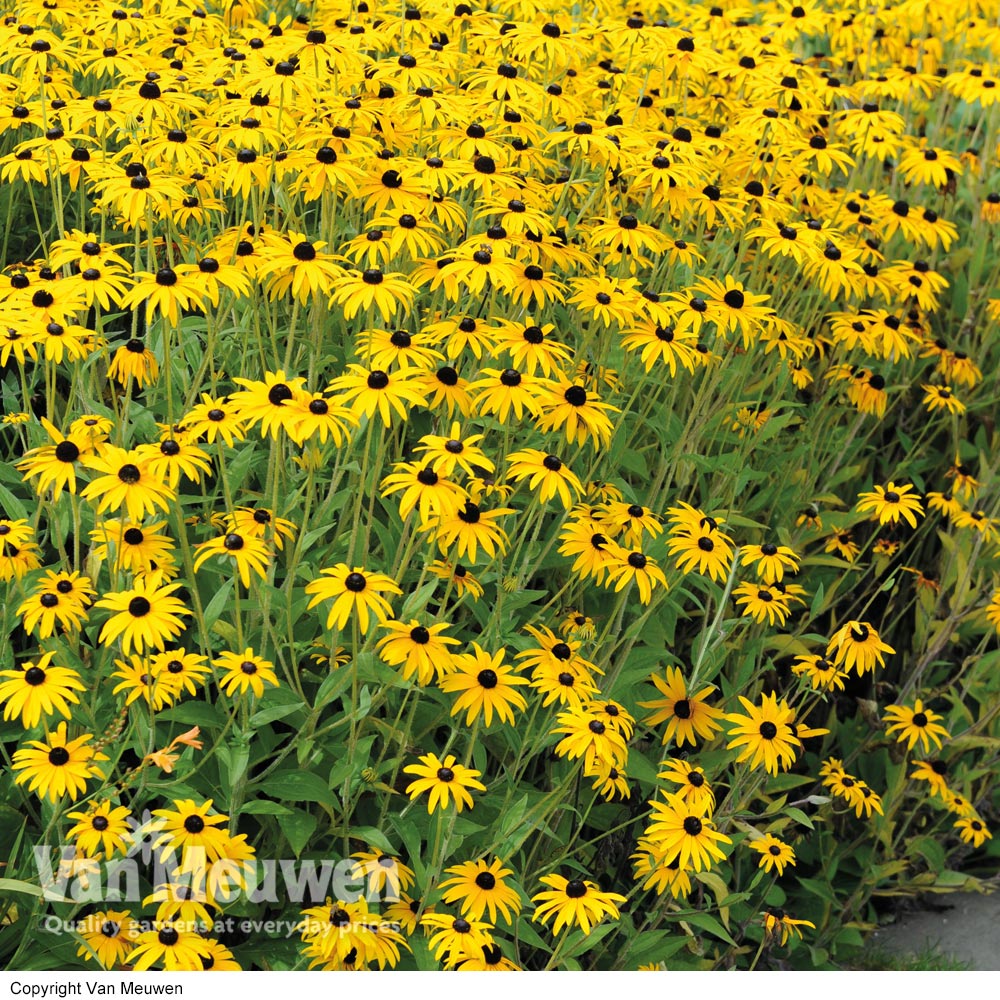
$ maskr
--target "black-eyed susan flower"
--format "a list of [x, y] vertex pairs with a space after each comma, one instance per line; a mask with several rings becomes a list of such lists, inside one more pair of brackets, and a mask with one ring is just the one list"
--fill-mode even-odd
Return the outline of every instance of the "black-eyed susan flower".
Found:
[[455, 755], [448, 754], [442, 761], [432, 752], [419, 757], [421, 763], [408, 765], [403, 769], [405, 773], [417, 775], [416, 779], [407, 786], [406, 792], [413, 801], [424, 792], [429, 792], [428, 813], [433, 813], [436, 808], [447, 809], [450, 798], [454, 798], [456, 812], [461, 812], [465, 807], [472, 808], [473, 802], [470, 790], [486, 791], [485, 786], [477, 780], [481, 772], [456, 763]]
[[392, 613], [391, 606], [383, 594], [402, 594], [400, 587], [387, 574], [367, 572], [363, 567], [351, 567], [342, 563], [320, 571], [320, 577], [306, 585], [305, 592], [313, 596], [307, 607], [312, 608], [326, 600], [334, 600], [325, 624], [328, 629], [343, 630], [353, 613], [357, 614], [359, 626], [363, 633], [367, 633], [372, 613], [381, 625], [390, 618]]
[[453, 877], [442, 882], [443, 902], [449, 904], [459, 903], [462, 916], [479, 921], [488, 910], [490, 923], [496, 923], [498, 911], [509, 925], [521, 910], [521, 901], [518, 892], [508, 884], [507, 880], [514, 874], [513, 870], [505, 867], [498, 858], [488, 863], [483, 859], [463, 862], [445, 869], [446, 873]]
[[556, 747], [556, 755], [574, 760], [583, 757], [585, 769], [594, 769], [601, 762], [617, 766], [625, 766], [628, 754], [626, 741], [618, 730], [604, 721], [597, 713], [582, 707], [559, 713], [556, 726], [552, 728], [551, 733], [564, 735]]
[[584, 777], [594, 779], [592, 788], [604, 797], [606, 801], [613, 802], [616, 798], [624, 802], [630, 800], [632, 793], [628, 776], [623, 768], [599, 760], [594, 762], [593, 768], [584, 770]]
[[[250, 428], [260, 422], [262, 437], [269, 435], [277, 440], [281, 430], [292, 436], [299, 415], [294, 407], [290, 405], [296, 394], [303, 392], [304, 378], [287, 376], [283, 370], [265, 372], [263, 380], [254, 380], [236, 377], [233, 382], [244, 387], [231, 396], [229, 402], [242, 423]], [[211, 413], [205, 413], [206, 418], [211, 421]], [[225, 415], [217, 423], [225, 423]]]
[[516, 654], [515, 658], [523, 661], [522, 666], [535, 669], [546, 668], [557, 672], [565, 670], [570, 671], [581, 677], [589, 677], [593, 674], [603, 672], [593, 663], [580, 655], [581, 641], [571, 638], [561, 639], [545, 626], [526, 625], [524, 630], [534, 637], [539, 646], [524, 650]]
[[115, 351], [108, 369], [108, 377], [125, 387], [131, 382], [140, 388], [156, 382], [159, 375], [159, 361], [142, 338], [133, 337]]
[[27, 783], [29, 791], [54, 802], [66, 795], [74, 802], [85, 790], [89, 778], [101, 778], [103, 774], [97, 763], [108, 759], [105, 755], [94, 750], [90, 743], [93, 735], [86, 733], [69, 740], [66, 722], [60, 722], [54, 731], [50, 732], [44, 740], [31, 740], [26, 746], [14, 751], [12, 769], [17, 772], [15, 783], [19, 785]]
[[870, 670], [874, 671], [876, 665], [885, 668], [884, 653], [894, 654], [895, 650], [882, 641], [876, 629], [869, 623], [857, 621], [847, 621], [831, 638], [826, 651], [826, 656], [838, 666], [848, 671], [855, 670], [860, 677]]
[[716, 862], [724, 860], [725, 854], [720, 845], [732, 843], [730, 838], [715, 830], [709, 816], [709, 801], [703, 800], [698, 805], [679, 794], [666, 793], [666, 802], [654, 801], [650, 803], [651, 811], [650, 820], [643, 835], [662, 851], [662, 860], [667, 863], [677, 858], [682, 869], [690, 868], [697, 872], [709, 869]]
[[200, 483], [203, 474], [212, 475], [207, 453], [190, 441], [186, 435], [175, 437], [172, 430], [168, 429], [157, 446], [150, 446], [150, 456], [149, 467], [151, 474], [161, 480], [173, 490], [177, 489], [182, 474], [191, 483]]
[[703, 516], [693, 528], [689, 522], [680, 521], [671, 529], [667, 547], [670, 555], [677, 557], [677, 568], [686, 573], [694, 570], [717, 581], [723, 581], [729, 572], [734, 552], [731, 539], [720, 530], [713, 519]]
[[91, 441], [82, 434], [71, 432], [64, 436], [52, 423], [42, 417], [41, 422], [53, 444], [29, 450], [17, 464], [17, 468], [23, 472], [25, 481], [36, 479], [35, 488], [40, 496], [51, 488], [53, 493], [53, 499], [58, 499], [64, 489], [72, 493], [77, 493], [76, 473], [78, 465], [92, 449]]
[[71, 704], [80, 704], [77, 692], [87, 690], [78, 673], [70, 669], [52, 665], [55, 652], [44, 652], [34, 660], [23, 663], [19, 669], [0, 671], [0, 701], [5, 701], [4, 716], [5, 721], [20, 715], [22, 726], [26, 729], [34, 728], [42, 718], [60, 714], [67, 720], [71, 718]]
[[523, 711], [528, 705], [516, 687], [529, 684], [528, 680], [517, 675], [512, 668], [504, 663], [506, 652], [503, 648], [493, 655], [473, 641], [471, 653], [453, 655], [454, 669], [440, 678], [438, 684], [445, 692], [458, 695], [450, 714], [454, 716], [466, 709], [466, 723], [470, 724], [482, 715], [487, 726], [491, 726], [494, 713], [500, 721], [511, 725], [515, 724], [514, 708]]
[[420, 685], [426, 686], [444, 677], [455, 669], [454, 655], [449, 646], [458, 645], [460, 641], [443, 633], [452, 626], [446, 623], [424, 625], [415, 618], [408, 622], [390, 621], [382, 623], [381, 627], [389, 630], [390, 634], [376, 643], [380, 658], [389, 665], [400, 668], [405, 680], [415, 677]]
[[298, 927], [306, 947], [306, 953], [321, 963], [335, 963], [336, 967], [364, 967], [375, 955], [376, 944], [374, 930], [370, 925], [367, 901], [363, 897], [351, 902], [340, 899], [333, 901], [328, 896], [325, 906], [310, 907], [302, 912], [302, 920]]
[[98, 454], [83, 456], [82, 461], [86, 467], [100, 473], [81, 493], [82, 498], [97, 501], [96, 513], [125, 511], [132, 521], [141, 521], [145, 514], [155, 514], [156, 510], [168, 511], [176, 492], [151, 470], [150, 463], [154, 455], [149, 446], [140, 446], [132, 451], [105, 444], [100, 446]]
[[488, 972], [495, 971], [499, 972], [520, 971], [519, 967], [504, 955], [500, 945], [494, 941], [490, 944], [481, 946], [480, 954], [462, 954], [454, 968], [460, 971]]
[[733, 596], [737, 605], [742, 607], [742, 614], [752, 618], [759, 623], [763, 623], [783, 625], [791, 611], [786, 597], [777, 587], [762, 583], [748, 583], [741, 584], [733, 589]]
[[796, 555], [790, 547], [777, 545], [771, 542], [766, 542], [759, 545], [741, 547], [740, 563], [744, 566], [754, 565], [759, 579], [766, 584], [770, 584], [781, 581], [786, 570], [794, 573], [798, 571], [798, 564]]
[[127, 821], [130, 816], [130, 812], [127, 806], [113, 806], [110, 801], [104, 800], [91, 805], [86, 811], [69, 812], [66, 818], [78, 820], [76, 824], [67, 831], [67, 836], [73, 839], [78, 850], [88, 857], [102, 856], [107, 860], [118, 854], [126, 854], [129, 848], [130, 827]]
[[483, 368], [480, 373], [481, 378], [469, 384], [470, 393], [479, 390], [473, 397], [473, 405], [478, 412], [495, 415], [501, 423], [507, 423], [512, 412], [517, 421], [523, 419], [525, 413], [536, 417], [539, 412], [539, 397], [547, 381], [511, 368], [503, 369]]
[[616, 893], [602, 892], [596, 883], [583, 879], [567, 879], [557, 873], [541, 877], [540, 882], [550, 888], [532, 896], [531, 901], [536, 905], [532, 920], [547, 925], [554, 918], [551, 931], [557, 935], [565, 929], [579, 927], [586, 936], [606, 918], [616, 920], [621, 916], [617, 905], [626, 901], [625, 897]]
[[641, 604], [650, 604], [654, 587], [667, 588], [666, 576], [652, 558], [640, 551], [627, 549], [611, 541], [608, 546], [608, 560], [605, 567], [607, 574], [606, 587], [614, 587], [615, 593], [620, 592], [634, 580]]
[[543, 504], [557, 495], [565, 510], [569, 508], [583, 495], [583, 488], [578, 478], [558, 456], [533, 449], [525, 449], [507, 455], [508, 467], [507, 478], [516, 482], [527, 479], [530, 490], [537, 493], [539, 499]]
[[297, 530], [296, 525], [290, 520], [275, 516], [274, 512], [268, 508], [260, 506], [241, 506], [225, 515], [222, 525], [245, 536], [251, 536], [272, 542], [277, 550], [283, 549], [285, 540], [294, 538]]
[[729, 731], [728, 749], [741, 748], [736, 763], [747, 761], [752, 769], [762, 765], [771, 774], [777, 774], [779, 768], [786, 771], [795, 761], [795, 750], [801, 743], [793, 726], [795, 713], [783, 699], [779, 702], [776, 694], [762, 695], [761, 706], [757, 706], [742, 696], [738, 697], [747, 715], [732, 713], [726, 715], [727, 721], [735, 725]]
[[676, 793], [683, 799], [690, 802], [695, 809], [703, 809], [705, 814], [711, 814], [715, 806], [715, 796], [702, 768], [683, 759], [671, 758], [663, 763], [664, 770], [658, 773], [657, 777], [669, 781], [678, 786]]
[[475, 475], [477, 468], [489, 473], [495, 472], [494, 463], [485, 455], [478, 443], [486, 438], [484, 434], [462, 435], [460, 424], [453, 422], [450, 427], [449, 435], [424, 435], [414, 450], [418, 452], [423, 452], [425, 461], [439, 475], [449, 477], [453, 475], [456, 469], [460, 468], [469, 476]]
[[992, 839], [992, 835], [985, 823], [977, 816], [958, 819], [954, 824], [954, 828], [958, 830], [960, 838], [966, 843], [970, 844], [975, 848], [981, 847], [987, 839]]
[[570, 362], [570, 353], [566, 346], [551, 335], [555, 328], [553, 323], [535, 322], [535, 318], [529, 316], [522, 322], [505, 321], [501, 323], [492, 351], [495, 355], [505, 351], [509, 355], [513, 367], [530, 375], [538, 373], [547, 378], [558, 372], [560, 366]]
[[108, 561], [117, 569], [123, 569], [139, 576], [158, 568], [163, 569], [165, 574], [173, 559], [174, 541], [160, 530], [166, 526], [166, 521], [148, 522], [144, 524], [136, 523], [126, 519], [100, 522], [90, 534], [94, 558]]
[[806, 654], [798, 656], [792, 666], [792, 672], [799, 676], [805, 676], [814, 690], [821, 691], [835, 691], [844, 689], [844, 682], [848, 675], [846, 671], [842, 670], [826, 657], [819, 654]]
[[977, 815], [972, 803], [966, 797], [950, 788], [944, 798], [945, 805], [948, 810], [962, 817], [969, 817]]
[[193, 566], [196, 571], [208, 560], [215, 556], [221, 556], [232, 560], [243, 584], [248, 589], [251, 585], [251, 572], [261, 579], [265, 578], [272, 555], [269, 544], [255, 534], [246, 534], [233, 530], [201, 544], [197, 547]]
[[[196, 438], [203, 437], [209, 444], [219, 440], [230, 447], [245, 438], [245, 422], [240, 410], [239, 404], [226, 399], [216, 398], [206, 393], [201, 393], [202, 402], [191, 408], [184, 417], [184, 425], [188, 432]], [[292, 415], [286, 415], [290, 420]]]
[[125, 704], [130, 705], [140, 698], [144, 699], [154, 712], [170, 705], [179, 698], [180, 691], [163, 677], [154, 672], [148, 656], [133, 655], [127, 660], [115, 659], [114, 664], [117, 669], [111, 673], [110, 678], [119, 681], [111, 691], [116, 695], [126, 692]]
[[312, 241], [300, 232], [289, 231], [282, 234], [267, 232], [263, 237], [262, 263], [257, 272], [258, 278], [265, 279], [267, 295], [272, 298], [278, 298], [290, 292], [293, 297], [305, 305], [314, 296], [329, 296], [335, 283], [343, 273], [334, 256], [323, 252], [326, 243], [322, 241]]
[[366, 416], [371, 420], [377, 413], [385, 426], [391, 426], [394, 415], [404, 421], [408, 419], [411, 407], [426, 405], [426, 395], [412, 369], [389, 372], [377, 369], [370, 371], [357, 364], [351, 364], [347, 366], [350, 374], [342, 375], [332, 381], [328, 389], [335, 395], [331, 398], [337, 405], [345, 407], [357, 416]]
[[401, 519], [405, 519], [416, 509], [423, 522], [436, 517], [453, 515], [467, 501], [467, 495], [461, 486], [435, 471], [430, 465], [402, 462], [393, 464], [394, 472], [383, 479], [380, 485], [382, 496], [388, 496], [402, 492], [399, 510]]
[[379, 850], [357, 851], [350, 856], [357, 860], [352, 871], [352, 878], [365, 881], [368, 894], [372, 896], [378, 894], [381, 899], [388, 901], [400, 899], [402, 893], [414, 884], [414, 872], [398, 858]]
[[1000, 539], [1000, 519], [991, 517], [983, 509], [978, 509], [970, 511], [963, 510], [955, 512], [952, 516], [952, 523], [958, 528], [971, 530], [983, 536], [986, 540], [994, 542]]
[[559, 536], [562, 543], [558, 550], [560, 555], [574, 558], [571, 571], [582, 576], [589, 576], [599, 583], [603, 582], [612, 565], [614, 542], [603, 523], [594, 518], [589, 507], [579, 507], [573, 513]]
[[433, 532], [436, 541], [443, 552], [450, 553], [453, 548], [458, 557], [466, 557], [474, 563], [481, 548], [491, 559], [506, 548], [508, 538], [497, 522], [500, 517], [515, 513], [514, 509], [505, 507], [485, 510], [477, 503], [469, 500], [450, 516], [441, 515], [424, 525], [422, 529]]
[[138, 921], [133, 918], [129, 910], [118, 911], [109, 909], [95, 911], [76, 921], [76, 931], [84, 942], [77, 948], [77, 956], [87, 961], [95, 958], [104, 969], [111, 969], [124, 963], [127, 955], [133, 950], [141, 929]]
[[925, 753], [931, 752], [931, 743], [938, 749], [942, 744], [942, 738], [947, 739], [949, 735], [946, 729], [939, 724], [942, 717], [926, 708], [921, 699], [915, 699], [913, 708], [903, 705], [892, 705], [886, 706], [884, 721], [892, 724], [887, 726], [886, 734], [897, 733], [896, 742], [906, 742], [908, 750], [913, 750], [918, 741]]
[[644, 321], [629, 329], [622, 340], [622, 346], [629, 352], [639, 352], [640, 359], [647, 372], [651, 372], [659, 366], [666, 368], [672, 378], [676, 377], [679, 367], [693, 374], [696, 363], [695, 349], [696, 334], [689, 329], [679, 329], [668, 322], [661, 324], [650, 320]]
[[166, 922], [156, 921], [153, 928], [139, 933], [135, 941], [135, 946], [124, 959], [135, 971], [145, 971], [158, 964], [162, 964], [163, 969], [168, 972], [189, 971], [200, 971], [202, 967], [202, 956], [207, 950], [204, 938], [193, 930], [186, 929], [183, 922]]
[[387, 273], [376, 267], [370, 267], [360, 271], [349, 271], [335, 279], [329, 301], [330, 306], [340, 305], [346, 320], [351, 320], [363, 310], [377, 309], [386, 324], [392, 323], [398, 311], [404, 314], [410, 313], [416, 289], [401, 273]]
[[55, 633], [57, 625], [69, 633], [79, 631], [88, 618], [86, 603], [70, 594], [66, 595], [46, 588], [43, 585], [18, 605], [16, 613], [21, 616], [24, 630], [30, 634], [36, 631], [40, 639], [47, 638]]
[[175, 922], [186, 927], [204, 932], [214, 925], [214, 916], [209, 908], [218, 909], [217, 904], [210, 899], [200, 878], [190, 879], [181, 874], [173, 880], [167, 881], [157, 886], [152, 894], [143, 899], [143, 905], [148, 906], [156, 902], [155, 921]]
[[693, 892], [689, 869], [681, 866], [678, 852], [669, 852], [673, 854], [672, 860], [666, 860], [667, 852], [660, 844], [645, 837], [640, 837], [637, 843], [638, 850], [631, 855], [634, 880], [640, 883], [643, 889], [653, 889], [658, 896], [669, 892], [673, 899], [685, 899]]
[[560, 634], [568, 639], [583, 640], [593, 639], [596, 634], [596, 627], [592, 618], [575, 609], [570, 609], [565, 615], [559, 627]]
[[766, 834], [760, 837], [748, 841], [747, 845], [750, 849], [758, 852], [760, 856], [758, 866], [766, 872], [776, 871], [779, 877], [784, 874], [785, 866], [794, 866], [796, 862], [794, 851], [791, 846], [771, 834]]
[[228, 816], [218, 813], [212, 813], [213, 799], [197, 803], [191, 799], [172, 800], [172, 808], [162, 808], [153, 811], [154, 825], [152, 830], [156, 835], [152, 845], [154, 852], [161, 847], [160, 858], [164, 860], [180, 850], [182, 863], [191, 852], [204, 852], [203, 858], [214, 862], [223, 856], [228, 838], [228, 832], [220, 827], [228, 822]]
[[724, 717], [723, 712], [708, 705], [705, 700], [715, 689], [715, 685], [707, 685], [690, 696], [680, 668], [666, 667], [663, 675], [652, 674], [649, 679], [663, 697], [651, 701], [639, 702], [640, 707], [655, 710], [643, 720], [647, 725], [656, 726], [663, 722], [668, 722], [660, 741], [665, 745], [673, 739], [679, 748], [689, 742], [693, 747], [699, 739], [711, 739], [722, 727], [718, 720]]
[[782, 908], [770, 907], [766, 912], [764, 918], [764, 928], [766, 937], [770, 940], [778, 941], [781, 945], [785, 945], [790, 937], [802, 939], [802, 928], [807, 927], [815, 929], [815, 925], [810, 921], [791, 918]]
[[620, 732], [625, 740], [629, 740], [633, 736], [635, 725], [635, 719], [622, 704], [616, 701], [602, 697], [598, 697], [590, 701], [586, 706], [588, 711], [598, 717], [608, 725]]
[[860, 547], [854, 540], [852, 534], [848, 531], [840, 531], [833, 534], [827, 539], [824, 545], [824, 553], [835, 553], [848, 562], [853, 562], [860, 552]]
[[580, 445], [590, 442], [596, 447], [608, 447], [614, 428], [609, 415], [619, 412], [617, 408], [601, 401], [597, 394], [578, 384], [562, 379], [542, 389], [538, 397], [539, 414], [536, 424], [542, 432], [562, 430], [568, 441]]
[[182, 584], [163, 584], [160, 573], [153, 573], [136, 580], [133, 587], [124, 591], [106, 594], [94, 607], [115, 612], [104, 625], [99, 636], [99, 641], [110, 644], [121, 638], [121, 650], [127, 655], [133, 647], [139, 654], [145, 650], [163, 650], [167, 642], [177, 636], [185, 628], [182, 617], [192, 615], [182, 602], [172, 595]]
[[[225, 672], [219, 681], [219, 688], [228, 695], [245, 694], [250, 690], [258, 698], [263, 697], [265, 684], [272, 686], [279, 686], [273, 663], [261, 657], [248, 647], [241, 653], [225, 651], [212, 661], [215, 666]], [[158, 678], [163, 678], [163, 674], [159, 674]]]
[[931, 795], [945, 800], [949, 793], [947, 781], [949, 773], [947, 762], [939, 758], [931, 761], [915, 761], [915, 769], [909, 776], [912, 780], [925, 781], [930, 787]]
[[461, 961], [463, 956], [473, 953], [492, 943], [492, 925], [484, 921], [440, 913], [428, 913], [421, 918], [421, 922], [431, 935], [429, 945], [437, 959], [444, 962], [446, 968], [451, 968]]
[[203, 939], [204, 950], [200, 956], [202, 972], [222, 972], [241, 971], [242, 967], [236, 960], [232, 952], [216, 939], [207, 937]]
[[917, 524], [917, 515], [922, 516], [924, 512], [918, 495], [910, 484], [900, 484], [890, 481], [886, 487], [876, 484], [872, 492], [863, 492], [859, 494], [859, 502], [855, 505], [858, 512], [872, 511], [872, 520], [877, 520], [879, 524], [896, 524], [903, 518], [913, 529]]
[[[421, 910], [421, 900], [409, 897], [405, 892], [400, 894], [400, 898], [388, 902], [383, 911], [383, 916], [395, 924], [404, 931], [409, 937], [417, 931], [417, 915]], [[422, 912], [434, 912], [433, 906], [428, 906]]]
[[436, 560], [428, 565], [429, 572], [440, 579], [449, 581], [460, 598], [468, 594], [476, 601], [483, 596], [484, 590], [483, 586], [470, 569], [461, 563], [453, 563], [442, 560]]

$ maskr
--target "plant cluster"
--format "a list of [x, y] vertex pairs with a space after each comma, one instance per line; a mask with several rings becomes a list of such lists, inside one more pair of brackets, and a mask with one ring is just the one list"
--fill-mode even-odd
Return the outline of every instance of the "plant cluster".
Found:
[[[654, 4], [341, 0], [13, 0], [0, 26], [0, 388], [5, 406], [0, 431], [0, 754], [0, 952], [7, 967], [517, 970], [827, 966], [857, 947], [891, 897], [975, 887], [996, 868], [1000, 592], [997, 399], [1000, 262], [990, 247], [1000, 213], [996, 0], [760, 0]], [[358, 890], [268, 899], [262, 861], [345, 862]], [[233, 931], [231, 918], [284, 921], [293, 935]], [[140, 872], [131, 896], [108, 888], [127, 863]], [[53, 915], [73, 930], [49, 941], [38, 930]]]

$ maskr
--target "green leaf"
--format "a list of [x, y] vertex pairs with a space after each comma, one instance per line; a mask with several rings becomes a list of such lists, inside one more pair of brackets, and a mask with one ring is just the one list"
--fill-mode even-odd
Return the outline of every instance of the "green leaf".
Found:
[[824, 604], [825, 589], [824, 584], [820, 581], [814, 594], [810, 607], [810, 619], [815, 618], [823, 608]]
[[219, 709], [216, 705], [201, 701], [191, 700], [182, 703], [172, 708], [160, 712], [157, 716], [157, 721], [175, 721], [190, 725], [196, 725], [207, 728], [221, 728], [224, 724], [223, 716]]
[[944, 849], [935, 839], [927, 836], [916, 836], [907, 842], [907, 853], [918, 855], [924, 859], [932, 871], [941, 871], [945, 868], [946, 856]]
[[787, 773], [780, 773], [767, 780], [767, 791], [772, 792], [787, 791], [805, 784], [813, 783], [815, 779], [811, 777]]
[[220, 617], [233, 588], [235, 582], [231, 579], [224, 582], [205, 607], [204, 616], [206, 630], [211, 631], [212, 627]]
[[17, 498], [5, 486], [0, 486], [0, 504], [10, 519], [23, 519], [27, 518], [27, 512], [22, 502]]
[[839, 906], [837, 897], [830, 885], [826, 883], [813, 879], [798, 877], [799, 884], [809, 892], [821, 899], [830, 903], [835, 906]]
[[366, 826], [361, 827], [352, 827], [350, 831], [350, 836], [364, 841], [368, 844], [386, 853], [395, 855], [399, 852], [391, 843], [384, 833], [374, 827]]
[[437, 580], [424, 584], [424, 585], [407, 596], [403, 604], [398, 617], [402, 622], [411, 618], [416, 617], [423, 611], [438, 585]]
[[315, 802], [332, 807], [335, 800], [332, 792], [325, 781], [312, 772], [302, 771], [284, 771], [265, 779], [258, 787], [264, 793], [274, 798], [288, 801]]
[[256, 729], [262, 728], [272, 722], [286, 717], [297, 711], [304, 710], [306, 706], [301, 701], [297, 700], [289, 704], [271, 706], [256, 712], [250, 717], [249, 722], [251, 728]]
[[262, 799], [258, 799], [243, 804], [239, 811], [239, 815], [266, 815], [283, 816], [292, 814], [293, 810], [287, 806], [280, 803]]
[[810, 829], [814, 829], [814, 825], [811, 819], [801, 810], [795, 807], [788, 806], [785, 810], [786, 815]]
[[591, 930], [589, 934], [582, 935], [580, 940], [569, 946], [563, 953], [565, 958], [572, 958], [585, 953], [596, 947], [599, 942], [616, 928], [616, 923], [605, 923]]
[[41, 897], [43, 891], [41, 887], [21, 880], [6, 878], [0, 878], [0, 892], [8, 892], [19, 893], [31, 896]]
[[345, 666], [331, 671], [321, 684], [317, 693], [314, 707], [318, 710], [333, 701], [349, 687], [351, 682], [351, 671]]
[[707, 932], [731, 945], [735, 946], [735, 942], [720, 922], [709, 914], [701, 912], [691, 912], [678, 917], [680, 921], [691, 925]]
[[316, 817], [303, 810], [296, 809], [282, 819], [281, 827], [296, 856], [300, 856], [318, 824]]

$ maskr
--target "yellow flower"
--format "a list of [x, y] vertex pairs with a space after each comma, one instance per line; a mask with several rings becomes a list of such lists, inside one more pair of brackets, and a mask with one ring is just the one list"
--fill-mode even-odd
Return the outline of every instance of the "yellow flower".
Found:
[[924, 753], [930, 753], [932, 742], [935, 748], [940, 748], [942, 737], [946, 739], [950, 736], [946, 729], [938, 723], [943, 717], [924, 707], [922, 699], [916, 699], [912, 709], [904, 705], [887, 705], [884, 721], [893, 723], [886, 728], [887, 735], [898, 731], [897, 742], [906, 743], [911, 751], [919, 740]]
[[537, 905], [531, 921], [547, 924], [554, 916], [553, 933], [558, 935], [562, 930], [578, 926], [586, 935], [606, 917], [617, 921], [620, 915], [617, 904], [626, 902], [626, 898], [620, 894], [601, 891], [597, 884], [591, 881], [579, 879], [569, 880], [557, 874], [551, 874], [541, 878], [539, 882], [552, 888], [532, 896], [532, 902]]
[[782, 876], [787, 865], [795, 865], [795, 856], [792, 847], [769, 833], [763, 836], [748, 842], [747, 846], [760, 854], [759, 867], [767, 872], [776, 870], [778, 876]]
[[485, 791], [485, 786], [477, 780], [481, 772], [458, 764], [454, 755], [448, 754], [442, 762], [433, 752], [420, 756], [421, 764], [410, 764], [403, 768], [405, 773], [417, 775], [417, 779], [407, 786], [406, 792], [413, 801], [424, 792], [430, 792], [428, 803], [428, 814], [433, 813], [436, 808], [448, 808], [449, 797], [453, 797], [456, 811], [461, 812], [465, 806], [472, 808], [473, 802], [469, 789]]

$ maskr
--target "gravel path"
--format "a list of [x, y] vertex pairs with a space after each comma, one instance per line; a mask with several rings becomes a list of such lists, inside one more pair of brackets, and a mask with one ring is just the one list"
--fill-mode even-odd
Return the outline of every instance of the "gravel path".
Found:
[[872, 943], [894, 954], [905, 955], [933, 946], [943, 953], [968, 964], [971, 970], [1000, 971], [1000, 893], [985, 895], [970, 893], [959, 893], [941, 898], [941, 904], [951, 908], [939, 912], [916, 911], [904, 914], [898, 922], [880, 930], [873, 935]]

